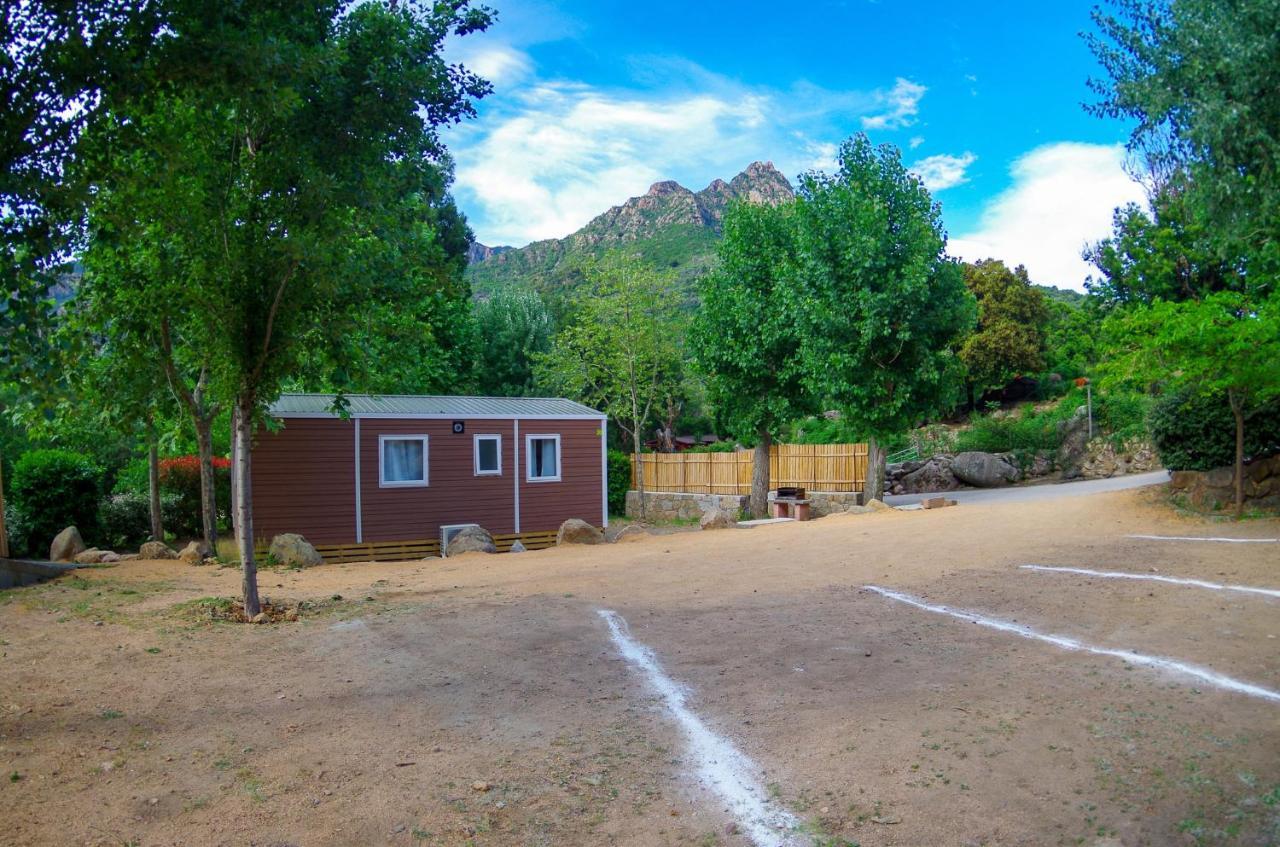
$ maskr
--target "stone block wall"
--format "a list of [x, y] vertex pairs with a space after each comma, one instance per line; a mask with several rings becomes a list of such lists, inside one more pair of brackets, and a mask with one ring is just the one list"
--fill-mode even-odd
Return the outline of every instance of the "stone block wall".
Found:
[[818, 517], [845, 512], [851, 507], [862, 505], [862, 492], [826, 492], [808, 491], [807, 496], [811, 504], [811, 517]]
[[[1226, 509], [1234, 505], [1235, 491], [1235, 478], [1234, 467], [1228, 466], [1202, 472], [1194, 471], [1175, 471], [1171, 473], [1170, 489], [1185, 495], [1195, 508], [1210, 511]], [[1246, 505], [1267, 509], [1280, 508], [1280, 454], [1270, 457], [1257, 459], [1245, 464], [1243, 491]]]
[[[661, 522], [679, 520], [697, 520], [707, 511], [716, 507], [732, 512], [737, 511], [746, 515], [749, 497], [738, 495], [690, 494], [665, 492], [645, 492], [645, 520], [652, 522]], [[625, 517], [640, 519], [640, 499], [638, 491], [632, 490], [626, 493]]]
[[[732, 512], [736, 510], [745, 517], [749, 509], [749, 495], [737, 495], [686, 494], [665, 492], [645, 492], [647, 520], [653, 522], [699, 519], [706, 511], [716, 507]], [[851, 507], [861, 505], [861, 494], [857, 492], [810, 492], [806, 494], [811, 504], [811, 516], [818, 517], [846, 511]], [[626, 517], [634, 519], [639, 519], [639, 493], [631, 489], [626, 496]]]

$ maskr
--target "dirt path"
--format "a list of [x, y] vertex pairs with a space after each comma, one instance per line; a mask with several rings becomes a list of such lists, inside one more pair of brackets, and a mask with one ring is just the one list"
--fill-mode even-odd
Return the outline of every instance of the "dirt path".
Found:
[[1268, 844], [1280, 840], [1280, 706], [1111, 658], [1072, 652], [905, 606], [862, 589], [872, 583], [1101, 646], [1152, 652], [1280, 690], [1280, 600], [1183, 586], [1028, 572], [1027, 563], [1145, 572], [1280, 588], [1280, 545], [1171, 544], [1126, 538], [1130, 534], [1280, 536], [1278, 523], [1213, 524], [1171, 514], [1147, 492], [1126, 492], [1044, 503], [969, 505], [939, 511], [840, 517], [752, 529], [655, 537], [631, 544], [419, 563], [349, 565], [262, 575], [264, 594], [308, 603], [301, 622], [261, 628], [212, 623], [199, 599], [233, 594], [237, 572], [159, 562], [130, 563], [0, 595], [0, 760], [5, 844], [349, 844], [746, 845], [750, 832], [697, 770], [697, 757], [667, 701], [620, 654], [597, 610], [614, 609], [684, 691], [690, 712], [749, 758], [768, 798], [802, 822], [795, 842], [820, 845], [1009, 844]]

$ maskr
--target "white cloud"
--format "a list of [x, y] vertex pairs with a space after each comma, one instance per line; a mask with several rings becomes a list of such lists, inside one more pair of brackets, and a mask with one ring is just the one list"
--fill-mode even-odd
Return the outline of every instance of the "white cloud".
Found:
[[767, 147], [759, 143], [762, 132], [769, 129], [767, 98], [747, 92], [732, 96], [699, 94], [651, 100], [633, 96], [617, 96], [577, 83], [543, 83], [522, 91], [517, 110], [493, 118], [471, 143], [456, 144], [456, 188], [465, 201], [469, 195], [483, 208], [484, 229], [476, 234], [486, 243], [522, 244], [532, 240], [565, 236], [626, 197], [643, 193], [651, 183], [698, 165], [730, 177], [753, 159], [769, 158]]
[[915, 149], [924, 143], [925, 139], [921, 136], [913, 136], [909, 141], [909, 145], [910, 149]]
[[1100, 145], [1060, 141], [1037, 148], [1017, 159], [1010, 168], [1014, 184], [987, 204], [975, 229], [950, 240], [949, 253], [969, 261], [990, 258], [1002, 259], [1009, 265], [1025, 264], [1033, 282], [1082, 290], [1084, 281], [1094, 269], [1080, 257], [1085, 245], [1110, 234], [1113, 208], [1131, 202], [1145, 202], [1144, 190], [1123, 171], [1124, 153], [1123, 145]]
[[875, 130], [894, 130], [914, 124], [920, 101], [926, 92], [927, 88], [904, 78], [898, 77], [891, 91], [881, 94], [880, 98], [888, 108], [881, 114], [862, 117], [861, 122], [864, 129]]
[[467, 68], [493, 84], [497, 90], [510, 85], [528, 76], [534, 67], [528, 55], [509, 46], [498, 44], [491, 44], [475, 50], [467, 51], [461, 50], [457, 51], [457, 60], [461, 61]]
[[920, 177], [925, 187], [933, 193], [967, 182], [966, 169], [978, 158], [970, 151], [958, 156], [940, 154], [924, 158], [910, 166], [909, 170]]

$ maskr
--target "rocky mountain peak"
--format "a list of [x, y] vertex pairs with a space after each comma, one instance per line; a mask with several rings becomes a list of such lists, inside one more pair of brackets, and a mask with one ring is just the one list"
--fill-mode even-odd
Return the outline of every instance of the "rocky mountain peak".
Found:
[[686, 189], [677, 182], [672, 180], [668, 180], [653, 183], [645, 196], [654, 197], [682, 193], [690, 193]]

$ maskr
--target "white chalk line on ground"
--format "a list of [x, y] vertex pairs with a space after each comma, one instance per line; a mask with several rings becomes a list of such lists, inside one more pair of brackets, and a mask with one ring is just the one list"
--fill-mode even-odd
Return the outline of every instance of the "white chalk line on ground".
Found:
[[1123, 650], [1092, 646], [1069, 637], [1042, 633], [1022, 625], [926, 602], [907, 594], [867, 584], [866, 589], [891, 599], [928, 611], [953, 617], [993, 629], [1048, 643], [1066, 650], [1087, 652], [1096, 655], [1119, 658], [1134, 665], [1149, 667], [1191, 677], [1219, 688], [1275, 702], [1280, 703], [1280, 692], [1230, 677], [1208, 669], [1167, 658]]
[[1144, 580], [1223, 591], [1233, 591], [1280, 598], [1280, 589], [1271, 589], [1231, 584], [1226, 584], [1191, 578], [1172, 577], [1154, 574], [1142, 574], [1123, 572], [1100, 571], [1086, 568], [1026, 564], [1019, 566], [1023, 569], [1040, 572], [1067, 573], [1101, 578], [1116, 579]]
[[697, 761], [699, 777], [725, 801], [742, 831], [759, 847], [776, 847], [795, 843], [792, 835], [800, 824], [796, 817], [769, 799], [766, 792], [755, 776], [759, 771], [753, 762], [727, 739], [713, 732], [685, 703], [686, 689], [665, 674], [651, 650], [631, 637], [625, 620], [614, 611], [601, 609], [598, 613], [608, 625], [613, 642], [624, 659], [643, 673], [646, 679], [659, 695], [684, 732], [690, 749]]
[[1180, 541], [1203, 542], [1240, 543], [1280, 543], [1280, 538], [1247, 538], [1213, 537], [1170, 536], [1154, 535], [1132, 534], [1127, 538], [1146, 540]]

